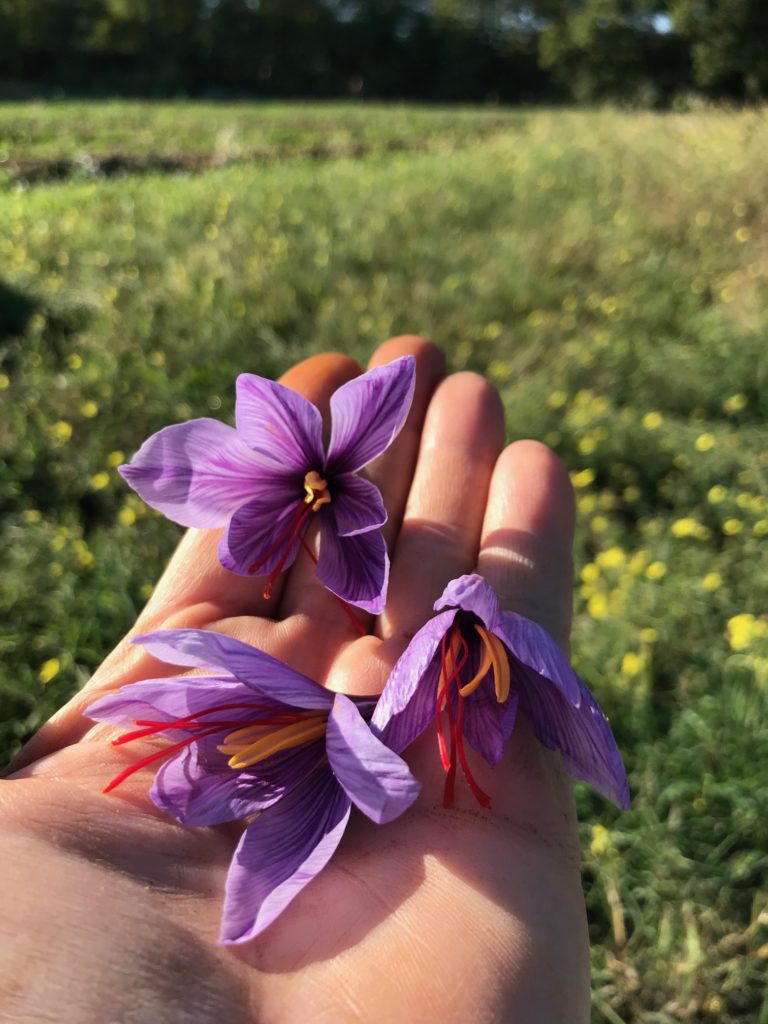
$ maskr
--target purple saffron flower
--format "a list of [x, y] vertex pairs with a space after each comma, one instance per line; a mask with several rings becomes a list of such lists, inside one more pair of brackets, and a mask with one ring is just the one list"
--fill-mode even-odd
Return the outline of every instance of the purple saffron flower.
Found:
[[356, 701], [328, 690], [261, 651], [224, 635], [192, 629], [153, 632], [137, 639], [153, 656], [173, 664], [205, 669], [214, 674], [148, 680], [131, 684], [94, 702], [86, 713], [95, 720], [134, 727], [113, 742], [117, 745], [153, 736], [165, 736], [173, 742], [120, 772], [104, 789], [107, 793], [144, 765], [163, 760], [149, 793], [155, 804], [186, 826], [208, 826], [255, 816], [241, 836], [227, 877], [220, 941], [224, 945], [244, 942], [260, 934], [326, 865], [342, 838], [353, 804], [376, 823], [388, 823], [408, 808], [421, 788], [403, 760], [373, 735], [361, 712], [369, 716], [373, 701]]
[[584, 780], [623, 809], [629, 807], [629, 790], [623, 763], [605, 715], [555, 642], [544, 629], [522, 616], [501, 609], [497, 595], [483, 578], [473, 573], [450, 582], [434, 607], [438, 613], [417, 633], [394, 668], [374, 712], [370, 726], [387, 746], [400, 753], [434, 721], [436, 725], [441, 760], [446, 773], [444, 806], [452, 804], [457, 764], [460, 764], [471, 791], [482, 806], [490, 806], [490, 800], [473, 778], [464, 747], [465, 741], [493, 766], [498, 763], [513, 730], [518, 707], [522, 709], [535, 736], [544, 746], [559, 751], [569, 775]]
[[403, 426], [413, 397], [416, 359], [408, 355], [367, 372], [341, 386], [331, 398], [331, 432], [327, 451], [323, 444], [320, 411], [302, 396], [280, 384], [255, 375], [241, 374], [236, 383], [236, 429], [206, 417], [167, 427], [150, 437], [120, 473], [146, 503], [181, 525], [202, 528], [225, 527], [219, 547], [220, 563], [237, 574], [267, 574], [266, 597], [278, 575], [292, 564], [304, 543], [304, 534], [316, 513], [321, 537], [316, 576], [341, 599], [377, 615], [383, 610], [390, 565], [380, 528], [388, 517], [377, 487], [356, 474], [388, 447]]

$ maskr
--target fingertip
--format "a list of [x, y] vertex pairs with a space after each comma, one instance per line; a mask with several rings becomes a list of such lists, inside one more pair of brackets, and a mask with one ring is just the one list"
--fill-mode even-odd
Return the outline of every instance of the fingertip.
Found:
[[558, 455], [546, 445], [536, 440], [526, 439], [516, 441], [506, 447], [497, 460], [496, 472], [504, 482], [513, 516], [518, 527], [553, 542], [558, 541], [562, 546], [570, 548], [573, 540], [575, 524], [575, 495], [567, 468]]
[[[472, 423], [472, 435], [476, 443], [481, 444], [485, 450], [498, 452], [504, 443], [505, 421], [503, 405], [497, 389], [482, 376], [470, 371], [461, 371], [445, 378], [437, 388], [434, 398], [434, 414], [440, 413], [441, 432], [432, 437], [425, 428], [425, 439], [438, 444], [455, 429], [465, 434], [468, 421]], [[455, 416], [450, 419], [444, 415], [446, 409], [455, 409]]]
[[566, 467], [550, 448], [536, 441], [524, 440], [508, 445], [497, 459], [492, 478], [482, 537], [478, 569], [499, 594], [503, 606], [536, 621], [550, 632], [563, 649], [567, 649], [571, 615], [572, 593], [572, 550], [575, 516], [575, 504], [573, 490]]
[[446, 370], [445, 359], [441, 349], [432, 341], [424, 337], [417, 335], [406, 334], [390, 338], [379, 346], [369, 361], [369, 367], [373, 367], [383, 365], [403, 356], [410, 355], [415, 356], [417, 363], [417, 377], [428, 378], [433, 380], [438, 379], [444, 375]]
[[327, 415], [331, 396], [341, 386], [362, 373], [362, 366], [351, 357], [340, 353], [324, 353], [309, 357], [289, 369], [280, 379], [280, 383], [302, 395], [319, 408], [324, 417]]

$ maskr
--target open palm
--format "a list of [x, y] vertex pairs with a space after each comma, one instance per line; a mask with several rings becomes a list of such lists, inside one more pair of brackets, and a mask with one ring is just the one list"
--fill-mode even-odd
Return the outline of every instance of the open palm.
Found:
[[[356, 694], [379, 694], [392, 666], [450, 579], [478, 569], [511, 608], [539, 622], [567, 647], [571, 594], [572, 493], [566, 472], [547, 448], [530, 441], [504, 447], [503, 412], [496, 392], [481, 378], [465, 373], [445, 377], [439, 349], [421, 338], [389, 340], [372, 358], [375, 366], [411, 352], [418, 359], [416, 392], [409, 419], [394, 445], [367, 470], [385, 500], [392, 567], [386, 612], [377, 619], [361, 617], [369, 635], [360, 638], [337, 603], [315, 578], [313, 561], [303, 555], [278, 582], [269, 601], [262, 597], [263, 581], [231, 574], [216, 561], [217, 531], [188, 531], [131, 634], [117, 646], [86, 687], [35, 736], [0, 787], [0, 848], [5, 884], [4, 914], [0, 920], [0, 1019], [20, 1024], [49, 1020], [77, 1024], [193, 1022], [458, 1022], [579, 1023], [588, 1019], [588, 956], [571, 794], [556, 756], [542, 749], [520, 721], [500, 767], [472, 762], [478, 781], [493, 799], [493, 811], [482, 811], [459, 785], [454, 808], [442, 809], [442, 774], [434, 735], [427, 733], [405, 755], [424, 787], [418, 802], [401, 818], [383, 828], [355, 815], [332, 862], [261, 937], [242, 947], [221, 949], [216, 944], [225, 876], [239, 832], [236, 826], [186, 830], [158, 811], [146, 795], [152, 770], [138, 773], [108, 797], [100, 791], [139, 751], [110, 745], [111, 728], [86, 721], [82, 712], [98, 695], [143, 678], [179, 673], [130, 644], [130, 636], [156, 629], [194, 627], [221, 631], [255, 645], [333, 689]], [[361, 368], [344, 356], [315, 356], [290, 371], [282, 380], [326, 411], [330, 394]]]

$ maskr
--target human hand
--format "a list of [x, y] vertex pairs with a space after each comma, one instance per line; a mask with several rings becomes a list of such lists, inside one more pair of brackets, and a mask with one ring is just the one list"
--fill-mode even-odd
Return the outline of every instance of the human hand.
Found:
[[[354, 819], [331, 863], [264, 934], [246, 946], [225, 950], [216, 946], [224, 880], [237, 836], [237, 826], [189, 830], [169, 821], [147, 798], [150, 772], [140, 772], [108, 797], [100, 791], [138, 752], [110, 746], [113, 730], [87, 722], [82, 712], [97, 696], [143, 678], [179, 674], [129, 643], [131, 636], [157, 629], [193, 627], [217, 630], [247, 641], [334, 689], [360, 694], [379, 693], [392, 666], [450, 579], [476, 569], [490, 581], [507, 607], [538, 621], [567, 647], [571, 594], [572, 493], [566, 471], [545, 447], [530, 441], [503, 448], [503, 413], [496, 391], [472, 373], [444, 377], [441, 353], [422, 338], [400, 338], [381, 346], [372, 366], [411, 352], [417, 359], [417, 390], [407, 424], [391, 448], [368, 469], [390, 513], [385, 532], [393, 559], [387, 608], [361, 639], [303, 556], [279, 581], [267, 603], [260, 581], [231, 574], [217, 563], [218, 531], [188, 531], [135, 627], [78, 695], [31, 741], [0, 788], [0, 855], [5, 866], [6, 898], [0, 933], [0, 989], [7, 1020], [24, 1024], [51, 1015], [60, 1022], [247, 1022], [441, 1021], [580, 1022], [588, 1019], [588, 955], [572, 797], [557, 757], [540, 747], [521, 720], [498, 768], [477, 761], [475, 777], [493, 799], [493, 811], [483, 813], [460, 785], [452, 809], [441, 807], [443, 778], [434, 735], [425, 735], [405, 754], [424, 789], [416, 805], [396, 822], [380, 828], [362, 817]], [[331, 392], [361, 369], [345, 356], [317, 356], [295, 367], [282, 379], [326, 411]]]

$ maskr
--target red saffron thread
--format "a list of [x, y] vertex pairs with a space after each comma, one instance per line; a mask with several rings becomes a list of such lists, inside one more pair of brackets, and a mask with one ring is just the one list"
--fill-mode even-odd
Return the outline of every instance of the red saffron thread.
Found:
[[202, 733], [191, 737], [151, 754], [126, 768], [111, 780], [102, 792], [106, 794], [110, 792], [136, 772], [147, 765], [189, 745], [202, 737], [220, 731], [217, 725]]
[[[196, 730], [195, 734], [185, 739], [153, 753], [129, 766], [112, 779], [102, 792], [109, 793], [138, 770], [147, 765], [187, 746], [195, 741], [218, 732], [249, 727], [247, 720], [217, 720], [213, 722], [202, 722], [198, 720], [204, 716], [227, 710], [242, 709], [257, 711], [269, 711], [273, 709], [267, 706], [250, 702], [222, 704], [179, 718], [163, 722], [143, 719], [135, 720], [135, 724], [141, 728], [122, 735], [111, 741], [113, 746], [119, 746], [176, 728]], [[301, 713], [267, 716], [251, 724], [279, 727], [294, 724], [306, 717]]]
[[287, 527], [261, 559], [251, 564], [248, 568], [248, 574], [252, 575], [282, 547], [285, 546], [277, 564], [268, 577], [263, 593], [265, 600], [270, 598], [274, 582], [283, 570], [296, 540], [301, 540], [300, 534], [312, 510], [312, 506], [302, 501], [290, 519]]
[[[443, 687], [438, 689], [436, 708], [436, 722], [441, 762], [446, 775], [442, 805], [446, 808], [451, 807], [454, 799], [457, 763], [461, 765], [462, 771], [472, 794], [480, 805], [487, 809], [491, 804], [490, 797], [481, 789], [471, 772], [463, 742], [464, 699], [460, 693], [460, 675], [469, 658], [469, 647], [458, 630], [454, 630], [453, 635], [458, 641], [459, 648], [458, 653], [447, 649], [447, 634], [443, 635], [441, 642], [441, 677], [444, 681]], [[443, 722], [441, 704], [443, 704], [447, 715], [450, 741], [450, 752], [448, 751]], [[455, 716], [450, 689], [453, 683], [457, 688], [458, 710]], [[448, 657], [450, 653], [453, 664], [449, 674], [448, 667]]]

